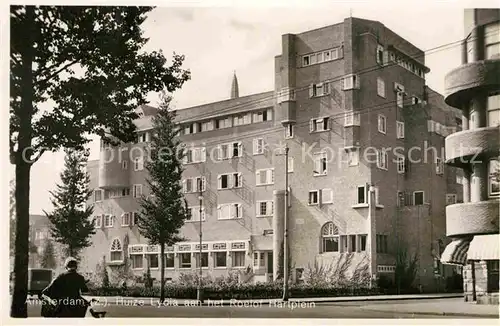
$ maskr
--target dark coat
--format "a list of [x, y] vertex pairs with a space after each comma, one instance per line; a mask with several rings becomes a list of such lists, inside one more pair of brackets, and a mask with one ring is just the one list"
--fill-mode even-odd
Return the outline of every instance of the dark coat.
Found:
[[83, 292], [89, 292], [84, 277], [75, 271], [71, 270], [58, 275], [42, 292], [42, 295], [46, 295], [52, 299], [57, 301], [58, 304], [55, 312], [54, 310], [55, 317], [84, 317], [87, 309], [87, 304], [80, 294]]

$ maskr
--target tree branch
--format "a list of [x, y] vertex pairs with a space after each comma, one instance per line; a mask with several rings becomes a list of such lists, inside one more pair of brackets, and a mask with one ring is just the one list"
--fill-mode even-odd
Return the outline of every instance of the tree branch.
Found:
[[[75, 59], [54, 72], [45, 78], [35, 83], [35, 87], [38, 86], [45, 84], [43, 83], [48, 83], [50, 80], [63, 71], [80, 61], [80, 59]], [[58, 65], [54, 65], [50, 68], [49, 68], [44, 69], [45, 71], [51, 69], [55, 66], [57, 66]]]

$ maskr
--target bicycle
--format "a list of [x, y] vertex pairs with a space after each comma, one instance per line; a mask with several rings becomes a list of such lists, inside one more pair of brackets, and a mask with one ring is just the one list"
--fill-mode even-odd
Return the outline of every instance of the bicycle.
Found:
[[[47, 296], [48, 295], [39, 294], [38, 296], [42, 303], [41, 313], [42, 317], [51, 318], [55, 317], [59, 317], [60, 310], [61, 306], [58, 301]], [[81, 310], [77, 310], [72, 317], [83, 318], [87, 316], [87, 309], [93, 318], [105, 318], [107, 311], [98, 311], [92, 307], [100, 303], [99, 301], [93, 298], [90, 300], [81, 297], [82, 302], [84, 303]]]

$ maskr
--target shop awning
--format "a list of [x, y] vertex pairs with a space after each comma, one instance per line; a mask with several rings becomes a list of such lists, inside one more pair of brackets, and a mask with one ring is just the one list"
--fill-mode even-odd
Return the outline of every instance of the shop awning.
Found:
[[499, 234], [494, 234], [490, 235], [478, 235], [474, 237], [470, 244], [467, 255], [467, 260], [499, 260], [500, 254], [500, 238]]
[[460, 239], [454, 240], [450, 243], [447, 246], [441, 255], [441, 263], [449, 265], [465, 265], [468, 259], [467, 254], [470, 245], [471, 239], [469, 238], [467, 239]]

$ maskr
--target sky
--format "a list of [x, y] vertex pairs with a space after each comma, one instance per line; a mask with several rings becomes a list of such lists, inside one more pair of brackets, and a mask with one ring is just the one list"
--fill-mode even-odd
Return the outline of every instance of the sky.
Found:
[[[423, 1], [406, 3], [404, 7], [396, 2], [384, 1], [373, 5], [342, 2], [331, 5], [300, 7], [158, 7], [152, 11], [143, 26], [146, 36], [150, 38], [145, 50], [162, 50], [168, 58], [173, 52], [185, 55], [184, 68], [191, 70], [192, 78], [182, 88], [174, 93], [174, 106], [182, 108], [229, 98], [233, 71], [238, 76], [240, 96], [274, 90], [274, 56], [281, 54], [281, 35], [287, 33], [297, 33], [341, 22], [350, 16], [378, 21], [424, 51], [463, 39], [463, 6], [456, 2], [435, 2], [425, 5]], [[32, 169], [30, 196], [31, 200], [30, 212], [35, 215], [51, 209], [49, 190], [54, 190], [63, 166], [63, 153], [45, 153]], [[455, 45], [426, 53], [426, 64], [432, 71], [426, 76], [427, 84], [441, 94], [444, 89], [444, 78], [447, 72], [460, 65], [460, 46]], [[91, 159], [98, 159], [98, 141], [91, 143]], [[158, 97], [151, 93], [148, 97], [152, 105], [156, 105]]]

